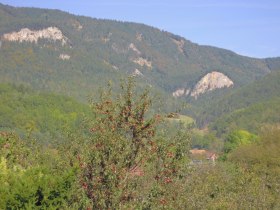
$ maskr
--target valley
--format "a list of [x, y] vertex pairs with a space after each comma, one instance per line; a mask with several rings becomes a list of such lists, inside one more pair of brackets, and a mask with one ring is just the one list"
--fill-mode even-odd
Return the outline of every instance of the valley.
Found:
[[78, 16], [58, 10], [16, 7], [0, 4], [0, 186], [0, 209], [251, 209], [279, 209], [279, 198], [280, 90], [280, 57], [262, 59], [243, 56], [229, 50], [194, 43], [186, 38], [143, 24]]

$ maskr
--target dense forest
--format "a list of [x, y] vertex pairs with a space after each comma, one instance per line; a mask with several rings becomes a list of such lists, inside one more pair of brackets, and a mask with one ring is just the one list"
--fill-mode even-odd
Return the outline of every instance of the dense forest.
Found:
[[[21, 135], [12, 129], [17, 127], [24, 130], [19, 120], [13, 120], [12, 113], [7, 112], [7, 118], [11, 119], [2, 129], [0, 136], [1, 160], [0, 164], [1, 176], [0, 205], [1, 209], [113, 209], [139, 208], [150, 209], [192, 209], [196, 208], [233, 209], [261, 208], [275, 209], [279, 208], [279, 143], [280, 128], [276, 125], [267, 126], [258, 136], [243, 130], [232, 131], [226, 138], [219, 161], [214, 162], [205, 160], [198, 164], [192, 163], [189, 151], [192, 145], [192, 126], [181, 125], [173, 121], [167, 120], [165, 115], [149, 110], [153, 102], [147, 91], [136, 94], [134, 79], [129, 79], [121, 87], [121, 93], [115, 94], [110, 85], [100, 93], [100, 97], [93, 100], [91, 106], [87, 108], [68, 98], [62, 97], [59, 104], [53, 101], [61, 97], [36, 92], [26, 89], [9, 85], [1, 85], [1, 95], [3, 99], [13, 97], [20, 114], [25, 116], [26, 122], [33, 122], [33, 126], [37, 127], [38, 131], [28, 128], [24, 131], [30, 135]], [[61, 132], [60, 136], [56, 133], [52, 137], [62, 141], [48, 141], [48, 145], [41, 143], [47, 139], [41, 139], [32, 133], [40, 132], [43, 136], [47, 130], [53, 131], [51, 126], [57, 127], [56, 132]], [[30, 98], [38, 97], [37, 104], [33, 104], [33, 108], [29, 109]], [[78, 120], [72, 116], [77, 113], [83, 113], [85, 117]], [[59, 119], [53, 119], [51, 113], [60, 111]], [[39, 115], [45, 116], [46, 123], [41, 125]], [[50, 119], [56, 124], [48, 124]], [[40, 109], [46, 111], [40, 114]], [[5, 127], [11, 128], [5, 131]], [[40, 104], [41, 99], [44, 103]]]
[[[33, 87], [37, 89], [46, 90], [74, 97], [84, 102], [94, 89], [98, 88], [109, 80], [118, 81], [120, 77], [125, 77], [129, 74], [133, 74], [136, 68], [140, 73], [139, 83], [152, 86], [163, 93], [166, 98], [171, 96], [172, 92], [179, 88], [192, 89], [200, 78], [212, 71], [218, 71], [226, 75], [234, 81], [234, 88], [249, 84], [273, 71], [278, 71], [280, 67], [279, 58], [259, 59], [242, 56], [228, 50], [195, 44], [184, 38], [143, 24], [99, 19], [73, 15], [68, 13], [56, 10], [29, 8], [16, 8], [0, 4], [0, 35], [1, 39], [0, 56], [0, 82], [22, 84]], [[63, 46], [59, 40], [40, 39], [36, 42], [10, 42], [5, 39], [4, 35], [24, 29], [28, 29], [33, 31], [45, 29], [49, 27], [57, 27], [67, 41]], [[67, 55], [69, 59], [61, 59], [59, 55]]]
[[[280, 79], [280, 58], [259, 59], [242, 56], [230, 51], [209, 46], [201, 46], [179, 36], [142, 24], [96, 19], [73, 15], [57, 10], [26, 8], [16, 8], [0, 4], [0, 193], [0, 209], [224, 209], [280, 209]], [[204, 76], [212, 71], [221, 73], [231, 79], [232, 84], [204, 92], [196, 98], [190, 94]], [[26, 32], [33, 35], [47, 33], [37, 41], [16, 40], [16, 35]], [[176, 90], [183, 93], [179, 96], [171, 95]], [[203, 85], [210, 86], [211, 82]]]
[[38, 138], [43, 142], [47, 143], [49, 141], [54, 140], [58, 137], [62, 139], [64, 131], [77, 128], [85, 116], [89, 116], [90, 110], [89, 105], [82, 104], [71, 98], [67, 97], [48, 93], [38, 92], [25, 87], [6, 84], [0, 84], [0, 130], [6, 131], [8, 130], [15, 131], [23, 137], [31, 135], [34, 137]]
[[279, 123], [278, 112], [279, 114], [280, 84], [280, 71], [276, 71], [267, 75], [263, 78], [246, 86], [236, 89], [231, 90], [221, 96], [213, 97], [213, 94], [208, 94], [205, 98], [209, 99], [205, 103], [203, 98], [193, 102], [193, 108], [190, 108], [189, 113], [197, 119], [197, 124], [201, 126], [208, 124], [212, 129], [217, 131], [219, 136], [233, 129], [245, 129], [257, 133], [261, 125]]

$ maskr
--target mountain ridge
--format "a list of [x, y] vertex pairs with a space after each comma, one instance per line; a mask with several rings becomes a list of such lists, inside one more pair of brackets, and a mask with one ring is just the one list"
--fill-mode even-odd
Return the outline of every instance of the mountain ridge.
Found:
[[[90, 94], [88, 90], [92, 90], [107, 80], [120, 78], [128, 75], [136, 75], [143, 84], [147, 84], [161, 90], [171, 97], [173, 92], [180, 88], [193, 89], [200, 79], [211, 72], [217, 71], [228, 76], [235, 83], [234, 88], [238, 88], [249, 83], [253, 82], [280, 67], [279, 58], [258, 59], [239, 55], [232, 51], [210, 46], [196, 44], [182, 37], [144, 24], [100, 19], [74, 15], [58, 10], [13, 7], [0, 4], [0, 33], [1, 39], [0, 58], [1, 82], [10, 82], [23, 83], [41, 89], [46, 89], [84, 99]], [[10, 43], [2, 38], [4, 34], [15, 32], [27, 28], [32, 31], [44, 30], [49, 27], [57, 27], [69, 41], [69, 46], [60, 46], [45, 40], [39, 40], [37, 44], [19, 43]], [[11, 57], [19, 54], [16, 62]], [[28, 56], [29, 51], [33, 56]], [[16, 76], [10, 72], [16, 72]], [[46, 69], [45, 72], [39, 69]], [[77, 91], [73, 90], [74, 86]]]

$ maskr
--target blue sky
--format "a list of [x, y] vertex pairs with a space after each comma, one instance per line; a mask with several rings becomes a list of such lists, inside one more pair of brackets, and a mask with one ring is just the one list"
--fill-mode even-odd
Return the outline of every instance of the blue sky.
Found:
[[280, 56], [280, 0], [180, 0], [98, 0], [48, 0], [44, 1], [34, 0], [1, 0], [0, 3], [16, 6], [22, 6], [46, 8], [59, 9], [75, 14], [83, 15], [98, 18], [102, 18], [143, 23], [183, 36], [187, 39], [199, 44], [210, 45], [232, 50], [240, 54], [255, 57], [273, 57]]

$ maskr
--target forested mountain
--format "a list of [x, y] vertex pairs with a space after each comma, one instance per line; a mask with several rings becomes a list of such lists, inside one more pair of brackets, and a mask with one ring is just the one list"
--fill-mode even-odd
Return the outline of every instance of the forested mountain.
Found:
[[82, 129], [81, 125], [85, 116], [90, 117], [91, 113], [90, 108], [86, 105], [82, 104], [71, 98], [48, 93], [40, 93], [23, 86], [16, 86], [5, 84], [0, 84], [0, 131], [12, 131], [18, 133], [23, 137], [31, 136], [45, 143], [49, 143], [55, 139], [59, 139], [61, 141], [65, 138], [68, 131], [76, 128]]
[[188, 96], [199, 80], [208, 73], [216, 71], [225, 75], [233, 82], [233, 88], [237, 88], [257, 80], [280, 66], [279, 59], [258, 59], [242, 56], [230, 51], [214, 47], [198, 45], [184, 38], [143, 24], [97, 19], [73, 15], [56, 10], [28, 8], [16, 8], [0, 4], [0, 35], [1, 39], [0, 50], [0, 82], [7, 82], [28, 85], [38, 89], [48, 90], [74, 96], [84, 101], [93, 92], [107, 80], [117, 80], [121, 77], [133, 74], [137, 76], [143, 84], [148, 84], [170, 96], [175, 91], [181, 88], [185, 93], [178, 94]]
[[[240, 114], [242, 109], [250, 110], [249, 106], [273, 100], [279, 94], [279, 81], [280, 58], [259, 59], [242, 56], [230, 51], [209, 46], [202, 46], [194, 43], [184, 38], [146, 25], [133, 23], [98, 19], [72, 15], [68, 13], [56, 10], [29, 8], [16, 8], [0, 4], [0, 82], [16, 84], [40, 90], [54, 92], [74, 97], [83, 102], [88, 102], [98, 90], [110, 80], [117, 84], [121, 78], [133, 75], [137, 78], [138, 87], [150, 86], [151, 90], [161, 94], [163, 110], [173, 112], [183, 100], [189, 103], [188, 109], [180, 109], [183, 113], [192, 116], [199, 127], [204, 127], [228, 114], [232, 120], [232, 112]], [[222, 120], [229, 120], [228, 116]], [[212, 128], [217, 127], [211, 124]]]
[[[280, 120], [279, 116], [280, 108], [280, 71], [271, 73], [262, 79], [247, 86], [233, 92], [224, 97], [216, 103], [212, 104], [208, 107], [209, 114], [200, 117], [205, 120], [214, 121], [213, 118], [218, 120], [212, 124], [212, 128], [218, 131], [219, 135], [228, 131], [236, 129], [245, 129], [255, 133], [259, 133], [261, 131], [261, 127], [266, 125], [273, 124], [279, 124]], [[208, 119], [213, 117], [212, 120]]]
[[243, 108], [237, 109], [230, 113], [222, 115], [219, 119], [210, 125], [210, 129], [217, 131], [217, 135], [222, 136], [220, 135], [227, 134], [234, 130], [240, 129], [244, 129], [254, 133], [258, 134], [263, 130], [261, 129], [275, 124], [279, 124], [280, 120], [280, 117], [278, 113], [280, 113], [280, 97], [276, 97], [266, 101], [262, 101], [248, 106]]
[[276, 209], [280, 209], [280, 169], [279, 165], [280, 131], [280, 58], [259, 59], [242, 56], [228, 50], [196, 44], [182, 37], [146, 25], [78, 16], [57, 10], [12, 7], [0, 4], [0, 209]]
[[[217, 100], [214, 98], [210, 99], [205, 103], [198, 99], [194, 104], [194, 106], [197, 105], [195, 110], [198, 124], [202, 126], [214, 121], [219, 118], [223, 118], [223, 115], [233, 112], [239, 113], [250, 109], [251, 105], [253, 107], [265, 103], [266, 105], [270, 101], [276, 102], [280, 97], [280, 71], [276, 71], [269, 74], [263, 78], [255, 82], [237, 89], [233, 89], [222, 95], [217, 93], [216, 98], [218, 98]], [[277, 113], [278, 106], [274, 106], [272, 110], [269, 111], [275, 110], [274, 114], [278, 114]], [[255, 115], [261, 115], [263, 112], [256, 112]], [[207, 95], [206, 98], [211, 96]], [[264, 108], [268, 110], [268, 107]], [[228, 126], [225, 123], [224, 126]]]

